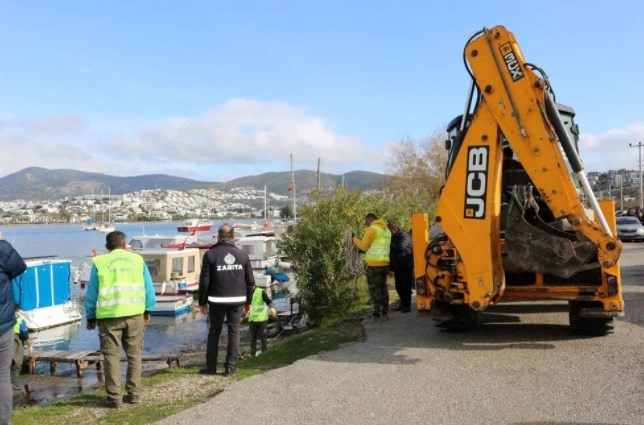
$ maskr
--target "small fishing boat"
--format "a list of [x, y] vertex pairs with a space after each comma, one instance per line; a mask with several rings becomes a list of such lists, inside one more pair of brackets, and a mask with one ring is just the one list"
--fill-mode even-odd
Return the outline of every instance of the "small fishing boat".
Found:
[[262, 270], [276, 265], [278, 260], [277, 251], [277, 243], [278, 239], [273, 232], [258, 232], [256, 233], [251, 233], [245, 236], [237, 238], [235, 242], [237, 246], [248, 254], [253, 269]]
[[91, 219], [84, 221], [82, 225], [83, 230], [88, 231], [92, 231], [97, 230], [97, 224], [95, 220]]
[[201, 268], [201, 257], [199, 249], [195, 248], [177, 249], [170, 249], [163, 248], [159, 249], [146, 249], [136, 252], [142, 256], [148, 268], [153, 282], [155, 286], [155, 293], [164, 295], [171, 294], [179, 294], [198, 291], [199, 283], [199, 276]]
[[165, 248], [165, 247], [178, 249], [183, 248], [190, 244], [196, 243], [198, 239], [196, 235], [176, 234], [178, 235], [161, 235], [157, 234], [155, 235], [146, 235], [134, 236], [129, 242], [129, 246], [135, 251], [147, 249], [152, 249]]
[[201, 232], [210, 230], [212, 226], [212, 222], [205, 221], [201, 221], [197, 219], [188, 219], [176, 228], [178, 232], [189, 233]]
[[12, 280], [13, 289], [15, 301], [20, 309], [30, 331], [37, 331], [75, 322], [81, 320], [80, 310], [75, 302], [70, 297], [70, 286], [72, 278], [71, 261], [52, 257], [25, 258], [27, 270], [21, 275]]
[[154, 308], [151, 312], [152, 315], [175, 316], [188, 313], [193, 302], [193, 299], [192, 295], [180, 294], [175, 295], [156, 295], [156, 304]]
[[108, 222], [103, 222], [98, 225], [96, 229], [97, 230], [100, 232], [105, 233], [109, 233], [115, 231], [115, 226], [111, 224]]

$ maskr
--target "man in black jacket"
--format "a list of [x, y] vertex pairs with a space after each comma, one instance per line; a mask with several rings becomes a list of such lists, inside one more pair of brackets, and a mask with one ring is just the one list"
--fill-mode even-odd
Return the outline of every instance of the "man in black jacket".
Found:
[[25, 271], [27, 267], [22, 258], [8, 242], [0, 239], [0, 424], [6, 424], [10, 422], [12, 407], [13, 391], [10, 376], [10, 369], [13, 357], [14, 335], [13, 329], [16, 322], [15, 305], [13, 295], [11, 279], [14, 279]]
[[401, 231], [395, 223], [388, 221], [387, 225], [392, 235], [390, 250], [390, 268], [394, 273], [396, 290], [399, 296], [400, 302], [400, 307], [396, 309], [404, 313], [410, 312], [411, 300], [411, 293], [413, 282], [413, 261], [411, 236], [407, 232]]
[[210, 324], [207, 347], [206, 364], [199, 372], [205, 374], [216, 374], [219, 340], [224, 320], [227, 320], [228, 342], [224, 376], [229, 376], [235, 373], [235, 361], [237, 356], [239, 343], [239, 325], [243, 308], [247, 311], [252, 295], [255, 284], [250, 259], [246, 253], [234, 245], [234, 230], [230, 225], [224, 224], [218, 229], [218, 243], [214, 246], [204, 255], [200, 277], [199, 294], [200, 313], [205, 314], [209, 312]]

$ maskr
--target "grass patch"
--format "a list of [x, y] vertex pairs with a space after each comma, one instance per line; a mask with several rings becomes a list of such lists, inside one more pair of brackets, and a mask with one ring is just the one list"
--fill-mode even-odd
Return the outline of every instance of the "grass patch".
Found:
[[224, 387], [234, 381], [239, 381], [271, 369], [281, 367], [313, 354], [336, 349], [342, 344], [359, 340], [362, 336], [362, 330], [358, 318], [351, 319], [329, 319], [322, 326], [289, 336], [274, 345], [264, 354], [237, 363], [237, 373], [230, 379], [219, 376], [209, 377], [199, 375], [198, 368], [186, 367], [164, 369], [154, 375], [143, 378], [142, 404], [134, 406], [127, 405], [117, 410], [100, 407], [105, 394], [104, 390], [98, 390], [47, 406], [41, 407], [34, 406], [14, 409], [12, 420], [13, 425], [23, 425], [36, 424], [40, 425], [108, 424], [125, 424], [134, 425], [151, 423], [203, 402], [220, 392]]

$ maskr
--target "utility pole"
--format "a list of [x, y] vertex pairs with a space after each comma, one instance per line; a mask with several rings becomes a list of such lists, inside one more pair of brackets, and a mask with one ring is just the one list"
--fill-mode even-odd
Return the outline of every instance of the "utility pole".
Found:
[[291, 167], [291, 174], [292, 180], [291, 184], [292, 192], [292, 211], [293, 219], [295, 222], [297, 217], [296, 212], [296, 184], [294, 175], [293, 160], [293, 154], [290, 155]]
[[622, 210], [624, 209], [623, 204], [623, 181], [624, 179], [623, 172], [624, 171], [620, 172], [620, 210]]
[[636, 145], [629, 143], [630, 148], [638, 148], [639, 152], [639, 192], [640, 208], [644, 208], [644, 196], [643, 192], [642, 171], [642, 147], [644, 146], [641, 141]]
[[321, 188], [320, 173], [320, 158], [318, 158], [317, 167], [317, 188], [318, 192], [319, 192]]

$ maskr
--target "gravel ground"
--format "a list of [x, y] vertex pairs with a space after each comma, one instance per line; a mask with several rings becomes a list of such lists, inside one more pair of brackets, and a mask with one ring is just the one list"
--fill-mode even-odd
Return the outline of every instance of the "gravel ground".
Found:
[[160, 424], [207, 424], [215, 422], [229, 425], [266, 422], [284, 424], [486, 424], [531, 425], [584, 424], [644, 424], [644, 244], [626, 244], [621, 259], [627, 315], [616, 323], [614, 334], [601, 338], [581, 338], [570, 334], [567, 325], [567, 305], [551, 303], [502, 305], [486, 314], [484, 327], [473, 333], [445, 333], [434, 328], [431, 321], [408, 314], [393, 314], [389, 323], [365, 323], [367, 340], [347, 345], [336, 351], [308, 357], [289, 366], [259, 375], [228, 386], [222, 393], [205, 403], [163, 420]]

